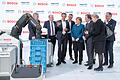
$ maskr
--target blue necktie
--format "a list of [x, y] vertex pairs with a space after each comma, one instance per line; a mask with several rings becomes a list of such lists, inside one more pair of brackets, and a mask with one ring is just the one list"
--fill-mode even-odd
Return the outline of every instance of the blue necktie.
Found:
[[54, 35], [53, 23], [52, 21], [51, 23], [52, 31], [52, 35]]

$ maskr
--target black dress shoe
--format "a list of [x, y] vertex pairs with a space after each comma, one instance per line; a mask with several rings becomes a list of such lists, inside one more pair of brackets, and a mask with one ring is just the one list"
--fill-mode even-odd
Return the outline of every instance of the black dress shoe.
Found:
[[83, 62], [79, 62], [79, 65], [83, 64], [81, 63]]
[[109, 68], [113, 68], [113, 64], [111, 64], [107, 67]]
[[87, 64], [83, 64], [86, 66], [89, 66], [88, 62]]
[[79, 63], [78, 62], [78, 61], [74, 61], [73, 64]]
[[88, 63], [88, 61], [85, 62]]
[[73, 61], [74, 60], [72, 57], [69, 59]]
[[95, 60], [93, 60], [93, 64], [95, 64]]
[[58, 66], [62, 63], [60, 62], [59, 62], [55, 65]]
[[97, 67], [99, 68], [94, 68], [94, 71], [103, 71], [103, 67]]
[[107, 63], [103, 63], [103, 66], [107, 66], [109, 64]]
[[66, 64], [65, 60], [64, 62], [63, 60], [62, 63]]
[[90, 69], [89, 70], [93, 68], [93, 66], [90, 66], [86, 69]]

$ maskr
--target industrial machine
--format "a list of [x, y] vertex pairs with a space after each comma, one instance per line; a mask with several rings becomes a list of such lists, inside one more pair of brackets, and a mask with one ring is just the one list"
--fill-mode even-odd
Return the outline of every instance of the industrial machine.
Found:
[[[41, 77], [42, 73], [42, 66], [41, 64], [36, 66], [37, 65], [25, 65], [21, 62], [23, 62], [22, 57], [22, 49], [23, 45], [22, 42], [19, 37], [21, 34], [23, 26], [24, 28], [28, 23], [30, 24], [34, 27], [36, 27], [36, 39], [40, 39], [41, 37], [41, 27], [39, 23], [30, 15], [32, 14], [27, 13], [25, 14], [16, 22], [15, 26], [13, 26], [11, 32], [9, 36], [8, 34], [1, 31], [0, 34], [0, 42], [1, 48], [0, 50], [2, 51], [1, 54], [2, 56], [0, 57], [3, 57], [3, 53], [4, 49], [7, 50], [8, 47], [9, 49], [9, 46], [14, 46], [16, 47], [15, 50], [17, 49], [18, 50], [13, 52], [15, 53], [9, 51], [9, 54], [14, 55], [12, 54], [16, 54], [15, 57], [15, 58], [12, 58], [12, 56], [9, 56], [10, 58], [8, 62], [9, 62], [8, 67], [10, 67], [10, 70], [7, 71], [9, 75], [12, 79], [15, 78], [37, 78], [41, 79], [38, 77]], [[2, 71], [2, 70], [4, 71], [5, 66], [3, 69], [3, 66], [0, 66], [0, 70]], [[3, 62], [5, 61], [3, 61], [4, 59], [4, 58], [0, 58], [1, 61]], [[0, 65], [3, 65], [4, 63], [0, 63]], [[4, 47], [2, 46], [6, 46], [6, 48], [2, 48]], [[9, 59], [5, 59], [6, 62]], [[13, 59], [15, 60], [15, 62], [11, 60]], [[4, 66], [7, 65], [6, 63]], [[42, 59], [41, 57], [41, 59], [40, 62]], [[13, 63], [10, 63], [12, 62], [13, 62]], [[13, 64], [14, 63], [14, 67]]]

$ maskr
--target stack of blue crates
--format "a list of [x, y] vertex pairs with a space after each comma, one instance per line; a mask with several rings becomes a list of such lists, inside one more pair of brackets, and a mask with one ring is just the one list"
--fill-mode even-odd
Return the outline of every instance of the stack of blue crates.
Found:
[[46, 67], [47, 61], [46, 63], [47, 51], [47, 39], [39, 39], [41, 40], [37, 39], [34, 39], [30, 41], [30, 64], [35, 65], [40, 65], [41, 56], [42, 56], [42, 60], [41, 63], [43, 66], [43, 73], [47, 72], [46, 71]]

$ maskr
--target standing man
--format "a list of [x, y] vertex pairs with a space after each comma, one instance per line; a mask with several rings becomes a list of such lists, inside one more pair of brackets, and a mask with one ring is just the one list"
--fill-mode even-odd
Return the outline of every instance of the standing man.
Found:
[[86, 31], [91, 32], [93, 24], [93, 21], [90, 19], [92, 19], [90, 14], [86, 14], [88, 15], [85, 15], [86, 26], [85, 27], [85, 32], [83, 38], [85, 40], [86, 44], [87, 53], [88, 59], [88, 63], [84, 65], [86, 66], [90, 66], [86, 69], [92, 69], [93, 65], [94, 49], [93, 46], [93, 39], [92, 41], [93, 36], [89, 34], [86, 34]]
[[115, 36], [114, 32], [116, 24], [116, 21], [112, 19], [112, 13], [111, 12], [107, 12], [105, 17], [106, 17], [105, 21], [104, 22], [106, 26], [110, 28], [110, 29], [113, 33], [113, 35], [107, 38], [106, 41], [106, 51], [104, 55], [105, 63], [104, 61], [103, 65], [108, 65], [108, 53], [109, 55], [109, 60], [110, 66], [109, 64], [108, 68], [112, 68], [113, 66], [114, 61], [113, 50], [113, 45], [115, 40]]
[[58, 63], [56, 64], [57, 66], [61, 64], [61, 62], [65, 64], [66, 64], [65, 60], [67, 48], [67, 42], [69, 27], [69, 23], [65, 20], [67, 15], [65, 14], [67, 13], [63, 13], [61, 14], [62, 20], [59, 20], [58, 23], [59, 30], [57, 34], [58, 42]]
[[70, 60], [74, 60], [72, 56], [72, 44], [71, 31], [73, 27], [73, 26], [75, 23], [73, 20], [72, 22], [73, 14], [69, 14], [67, 22], [69, 23], [70, 31], [69, 30], [68, 35], [69, 47], [69, 52]]
[[[36, 28], [29, 24], [28, 23], [29, 35], [29, 40], [35, 39], [36, 35]], [[34, 19], [40, 23], [39, 16], [39, 14], [38, 13], [34, 13], [33, 16]]]
[[[50, 41], [53, 45], [53, 55], [54, 57], [54, 52], [55, 48], [56, 40], [57, 26], [55, 21], [54, 20], [54, 16], [52, 15], [50, 15], [48, 16], [49, 20], [47, 21], [45, 21], [43, 28], [47, 28], [48, 32], [48, 36], [47, 34], [48, 38], [49, 40], [50, 38]], [[53, 65], [53, 63], [50, 64]]]

